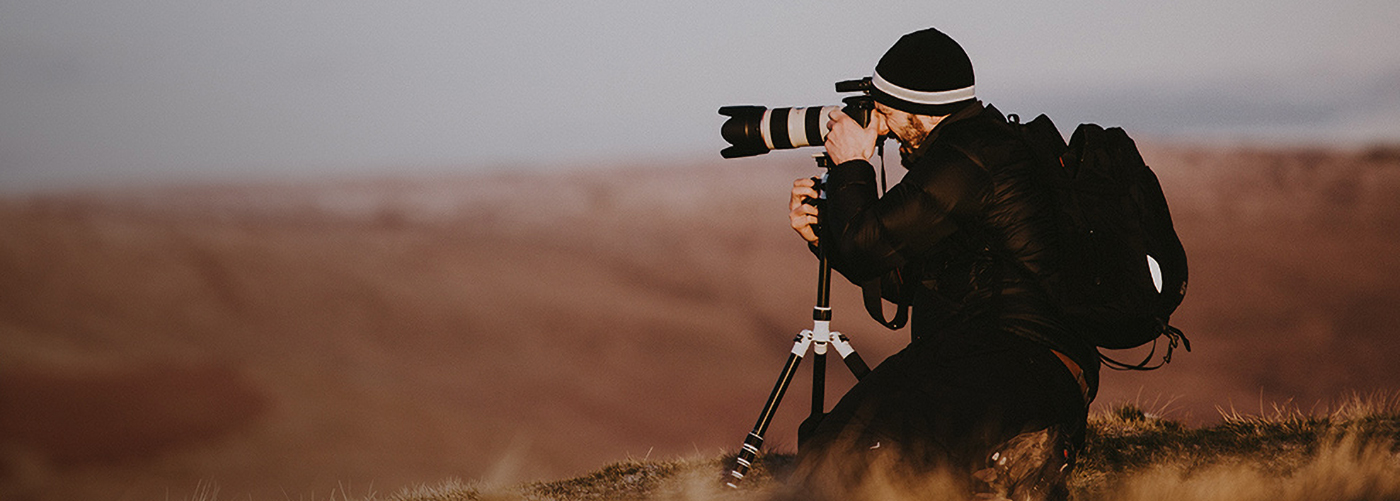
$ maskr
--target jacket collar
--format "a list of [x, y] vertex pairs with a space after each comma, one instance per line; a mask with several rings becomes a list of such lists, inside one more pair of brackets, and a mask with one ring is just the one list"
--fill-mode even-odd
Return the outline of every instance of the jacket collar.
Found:
[[931, 145], [935, 143], [940, 134], [946, 130], [949, 125], [961, 121], [981, 115], [985, 111], [989, 109], [999, 114], [994, 107], [984, 105], [981, 101], [977, 100], [941, 120], [929, 133], [915, 150], [913, 154], [901, 159], [901, 163], [907, 168], [911, 166], [930, 149]]

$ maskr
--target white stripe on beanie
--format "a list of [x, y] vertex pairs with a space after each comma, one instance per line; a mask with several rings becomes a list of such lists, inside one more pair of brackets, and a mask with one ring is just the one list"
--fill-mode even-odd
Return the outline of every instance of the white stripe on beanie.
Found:
[[975, 94], [975, 84], [964, 88], [942, 91], [920, 91], [901, 87], [886, 80], [875, 70], [872, 79], [874, 87], [887, 94], [898, 99], [912, 103], [924, 105], [937, 105], [950, 104], [974, 98]]

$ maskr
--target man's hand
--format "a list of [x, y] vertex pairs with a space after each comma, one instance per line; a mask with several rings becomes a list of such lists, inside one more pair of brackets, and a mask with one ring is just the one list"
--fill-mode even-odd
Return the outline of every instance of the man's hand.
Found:
[[818, 208], [805, 202], [809, 199], [816, 199], [821, 196], [815, 188], [816, 178], [802, 178], [794, 181], [790, 202], [790, 218], [793, 229], [805, 240], [811, 243], [816, 243], [818, 238], [812, 226], [817, 223]]
[[828, 155], [836, 165], [852, 160], [867, 160], [874, 156], [876, 141], [884, 133], [884, 117], [877, 111], [872, 110], [869, 125], [862, 128], [857, 121], [842, 111], [836, 110], [828, 115], [829, 121], [826, 126], [830, 131], [825, 140], [825, 145]]

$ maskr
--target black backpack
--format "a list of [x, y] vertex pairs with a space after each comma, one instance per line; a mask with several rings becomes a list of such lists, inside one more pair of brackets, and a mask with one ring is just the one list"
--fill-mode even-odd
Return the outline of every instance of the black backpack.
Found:
[[[1185, 251], [1173, 227], [1168, 206], [1157, 177], [1145, 163], [1132, 139], [1120, 127], [1106, 129], [1094, 124], [1079, 124], [1066, 147], [1056, 127], [1045, 114], [1023, 125], [1014, 114], [1007, 118], [1042, 159], [1043, 178], [1054, 187], [1060, 242], [1066, 261], [1061, 283], [1044, 283], [1048, 292], [1074, 322], [1075, 329], [1090, 343], [1105, 349], [1126, 349], [1153, 343], [1153, 349], [1141, 363], [1129, 365], [1103, 356], [1105, 365], [1115, 369], [1150, 370], [1170, 361], [1172, 349], [1180, 344], [1190, 351], [1190, 344], [1182, 332], [1168, 323], [1170, 316], [1182, 302], [1187, 289], [1187, 261]], [[1157, 339], [1165, 335], [1169, 342], [1161, 364], [1148, 367], [1155, 353]]]
[[[1008, 116], [1009, 124], [1035, 152], [1042, 170], [1040, 177], [1054, 188], [1061, 250], [1065, 258], [1061, 282], [1043, 281], [1043, 285], [1071, 321], [1073, 329], [1094, 346], [1107, 349], [1126, 349], [1153, 343], [1152, 351], [1138, 364], [1126, 364], [1104, 356], [1103, 365], [1122, 370], [1152, 370], [1170, 361], [1172, 350], [1179, 345], [1190, 351], [1189, 341], [1180, 330], [1168, 325], [1169, 318], [1183, 300], [1187, 287], [1186, 253], [1173, 227], [1164, 194], [1154, 173], [1144, 162], [1133, 140], [1120, 128], [1105, 129], [1092, 123], [1079, 125], [1067, 146], [1052, 122], [1044, 114], [1023, 125], [1015, 114]], [[865, 306], [872, 317], [889, 328], [898, 329], [906, 323], [910, 292], [897, 290], [903, 281], [885, 278], [863, 283]], [[881, 306], [881, 297], [901, 297], [894, 320], [886, 321]], [[1149, 366], [1156, 352], [1156, 340], [1165, 335], [1169, 343], [1161, 364]]]

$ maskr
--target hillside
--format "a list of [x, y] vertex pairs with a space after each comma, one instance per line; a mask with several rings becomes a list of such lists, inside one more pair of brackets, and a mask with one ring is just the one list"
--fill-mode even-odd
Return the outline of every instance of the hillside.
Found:
[[[1092, 416], [1084, 454], [1070, 484], [1072, 499], [1127, 501], [1162, 499], [1185, 501], [1227, 499], [1239, 501], [1384, 500], [1400, 497], [1400, 417], [1393, 399], [1353, 400], [1328, 413], [1314, 414], [1279, 408], [1265, 416], [1230, 415], [1216, 426], [1191, 427], [1132, 406], [1122, 406]], [[759, 474], [735, 491], [721, 486], [722, 473], [733, 466], [732, 456], [663, 462], [631, 461], [614, 464], [584, 476], [564, 480], [505, 486], [463, 483], [457, 480], [408, 488], [381, 498], [372, 494], [366, 500], [404, 501], [529, 500], [576, 501], [580, 500], [769, 499], [783, 492], [782, 481], [793, 461], [790, 454], [760, 456]], [[873, 500], [896, 501], [903, 499], [959, 499], [941, 492], [936, 478], [869, 479], [859, 490]]]
[[[804, 154], [701, 164], [583, 169], [557, 174], [524, 171], [426, 179], [376, 179], [226, 186], [172, 186], [97, 192], [44, 194], [0, 200], [0, 500], [186, 499], [202, 485], [218, 484], [223, 498], [314, 498], [347, 486], [351, 493], [466, 477], [499, 485], [575, 476], [625, 458], [711, 457], [736, 447], [751, 426], [796, 332], [809, 326], [816, 265], [785, 219], [791, 179], [816, 173]], [[1195, 353], [1179, 353], [1170, 367], [1147, 375], [1107, 373], [1096, 409], [1134, 402], [1191, 426], [1211, 426], [1222, 409], [1249, 411], [1288, 400], [1305, 409], [1350, 393], [1399, 389], [1400, 307], [1400, 151], [1384, 148], [1362, 151], [1274, 150], [1149, 146], [1143, 152], [1161, 177], [1191, 260], [1192, 288], [1173, 322], [1190, 336]], [[864, 315], [856, 288], [839, 282], [834, 290], [835, 324], [873, 364], [898, 349], [908, 334], [884, 332]], [[808, 390], [804, 370], [770, 431], [770, 450], [790, 451]], [[829, 402], [851, 384], [850, 375], [831, 370]]]

